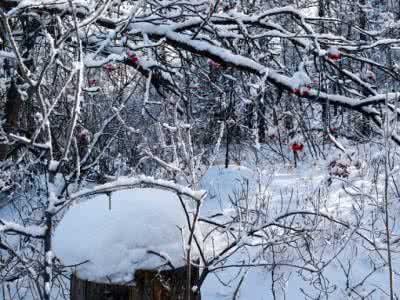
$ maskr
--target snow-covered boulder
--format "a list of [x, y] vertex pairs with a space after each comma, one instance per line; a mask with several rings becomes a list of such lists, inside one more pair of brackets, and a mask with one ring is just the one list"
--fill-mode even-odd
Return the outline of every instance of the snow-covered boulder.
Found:
[[[55, 253], [65, 265], [73, 265], [78, 264], [77, 269], [78, 276], [82, 279], [99, 282], [127, 283], [133, 280], [135, 271], [139, 269], [152, 270], [170, 270], [171, 263], [176, 268], [186, 265], [186, 252], [183, 247], [187, 241], [188, 234], [186, 218], [181, 204], [176, 194], [162, 190], [145, 188], [114, 192], [111, 196], [111, 204], [107, 195], [100, 195], [75, 205], [68, 210], [60, 223], [56, 228], [54, 238], [54, 247]], [[192, 246], [194, 257], [198, 255], [194, 245]]]

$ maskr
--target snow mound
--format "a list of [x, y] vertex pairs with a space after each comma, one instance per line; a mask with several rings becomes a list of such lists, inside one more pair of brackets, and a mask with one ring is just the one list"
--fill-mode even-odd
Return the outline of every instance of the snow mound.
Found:
[[202, 178], [200, 183], [202, 189], [207, 190], [208, 194], [208, 198], [205, 202], [202, 208], [203, 213], [207, 214], [208, 213], [219, 211], [223, 208], [229, 206], [230, 200], [235, 194], [239, 193], [243, 189], [249, 189], [250, 191], [254, 191], [256, 187], [257, 181], [256, 182], [257, 176], [253, 171], [247, 167], [231, 165], [227, 168], [223, 166], [214, 166], [208, 169], [204, 176]]
[[[65, 265], [73, 265], [80, 264], [76, 269], [80, 278], [100, 282], [127, 283], [133, 280], [135, 269], [158, 269], [163, 270], [170, 269], [172, 264], [175, 268], [184, 266], [186, 263], [184, 247], [188, 234], [187, 223], [183, 209], [177, 196], [171, 192], [150, 188], [148, 189], [138, 189], [114, 192], [111, 197], [111, 210], [108, 196], [100, 195], [75, 205], [70, 208], [60, 223], [56, 228], [54, 238], [54, 247], [55, 253]], [[193, 255], [197, 256], [197, 251], [193, 250]]]

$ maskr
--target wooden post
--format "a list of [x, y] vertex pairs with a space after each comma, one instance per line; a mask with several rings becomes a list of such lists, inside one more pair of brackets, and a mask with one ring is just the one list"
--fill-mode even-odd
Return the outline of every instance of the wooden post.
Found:
[[[135, 283], [131, 285], [123, 285], [98, 283], [79, 279], [76, 274], [73, 274], [71, 280], [71, 290], [70, 299], [73, 300], [189, 300], [201, 300], [200, 293], [192, 291], [186, 291], [187, 267], [186, 266], [174, 270], [162, 271], [159, 272], [151, 270], [138, 270], [135, 274]], [[191, 276], [192, 282], [193, 287], [199, 278], [199, 270], [197, 266], [192, 266], [192, 272]], [[189, 297], [187, 297], [187, 292], [189, 292]]]

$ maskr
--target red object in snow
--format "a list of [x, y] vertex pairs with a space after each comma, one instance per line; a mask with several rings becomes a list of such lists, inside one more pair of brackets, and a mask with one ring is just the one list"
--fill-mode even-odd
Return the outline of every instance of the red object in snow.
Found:
[[137, 63], [139, 60], [139, 58], [132, 52], [128, 51], [127, 54], [130, 59], [133, 63]]
[[371, 65], [367, 65], [367, 70], [361, 74], [361, 78], [364, 80], [368, 79], [366, 80], [376, 81], [376, 75], [371, 69]]
[[291, 147], [292, 151], [296, 152], [301, 151], [303, 151], [304, 147], [304, 145], [302, 144], [293, 143]]
[[328, 54], [328, 56], [331, 60], [338, 61], [341, 59], [341, 55], [340, 54], [336, 54], [330, 53], [332, 54]]
[[290, 95], [294, 94], [298, 96], [302, 96], [305, 97], [309, 96], [309, 92], [310, 92], [312, 88], [309, 84], [308, 86], [303, 86], [299, 88], [293, 88], [289, 94]]
[[115, 70], [115, 67], [111, 64], [107, 64], [103, 66], [104, 70], [109, 73], [110, 73]]
[[90, 134], [88, 130], [87, 129], [83, 129], [79, 134], [78, 136], [78, 140], [81, 145], [88, 145], [90, 141]]
[[335, 128], [330, 128], [330, 130], [333, 134], [334, 133], [338, 130]]
[[371, 81], [376, 81], [376, 75], [371, 71], [369, 71], [368, 74], [368, 79], [373, 80]]
[[335, 61], [339, 61], [341, 58], [341, 54], [337, 48], [336, 47], [333, 47], [329, 48], [327, 52], [328, 58]]
[[294, 88], [293, 90], [292, 88], [292, 93], [296, 95], [300, 95], [300, 89], [298, 88]]
[[209, 65], [214, 68], [218, 68], [222, 66], [218, 63], [210, 59], [209, 58], [208, 63]]
[[300, 90], [300, 96], [306, 97], [309, 96], [309, 90], [310, 92], [312, 88], [310, 87], [312, 86], [305, 86], [307, 87], [302, 87]]
[[91, 86], [96, 85], [97, 81], [98, 80], [92, 79], [90, 80], [88, 80], [89, 85]]

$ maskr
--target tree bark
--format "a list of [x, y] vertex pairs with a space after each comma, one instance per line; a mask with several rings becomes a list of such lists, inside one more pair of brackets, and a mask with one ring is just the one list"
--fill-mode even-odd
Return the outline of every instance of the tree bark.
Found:
[[[4, 130], [6, 133], [10, 133], [17, 128], [19, 115], [21, 109], [22, 101], [21, 95], [19, 94], [17, 86], [13, 81], [7, 93], [7, 100], [5, 110], [5, 118], [6, 120]], [[0, 161], [6, 160], [9, 149], [8, 141], [3, 141], [5, 142], [0, 142]]]

